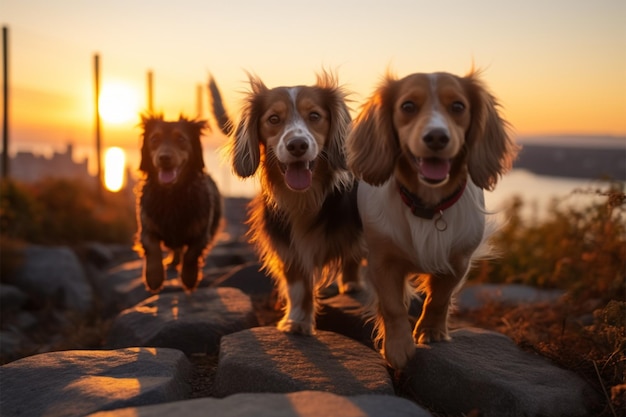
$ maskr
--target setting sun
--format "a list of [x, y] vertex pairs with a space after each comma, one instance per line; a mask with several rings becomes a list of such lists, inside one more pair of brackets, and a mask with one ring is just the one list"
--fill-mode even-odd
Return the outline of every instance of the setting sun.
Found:
[[105, 122], [115, 124], [127, 122], [136, 118], [139, 111], [139, 94], [134, 88], [126, 84], [117, 82], [110, 82], [103, 85], [99, 100], [99, 109], [100, 115]]
[[124, 184], [125, 176], [125, 166], [126, 158], [125, 153], [120, 147], [111, 147], [106, 150], [105, 159], [104, 179], [106, 188], [112, 192], [116, 192], [120, 190]]

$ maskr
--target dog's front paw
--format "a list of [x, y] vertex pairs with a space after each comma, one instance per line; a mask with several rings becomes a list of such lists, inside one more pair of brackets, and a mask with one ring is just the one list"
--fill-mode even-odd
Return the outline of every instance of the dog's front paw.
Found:
[[416, 346], [409, 332], [405, 336], [398, 338], [390, 339], [386, 339], [383, 344], [384, 348], [382, 353], [390, 366], [395, 369], [398, 370], [402, 369], [415, 354]]
[[158, 259], [146, 259], [145, 263], [144, 272], [144, 282], [148, 290], [153, 293], [156, 293], [160, 291], [163, 285], [165, 278], [165, 274], [162, 263], [160, 258]]
[[314, 334], [314, 327], [312, 323], [306, 322], [296, 321], [284, 318], [277, 325], [278, 330], [287, 333], [307, 335], [311, 335]]
[[196, 264], [184, 264], [181, 273], [181, 281], [185, 291], [189, 292], [194, 291], [200, 280], [198, 265]]
[[413, 334], [413, 337], [416, 343], [421, 344], [427, 344], [435, 342], [442, 342], [451, 340], [446, 328], [434, 327], [427, 327], [421, 328], [417, 326]]

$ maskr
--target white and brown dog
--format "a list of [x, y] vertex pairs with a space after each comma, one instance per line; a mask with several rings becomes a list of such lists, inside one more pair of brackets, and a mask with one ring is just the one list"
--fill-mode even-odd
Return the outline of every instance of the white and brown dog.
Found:
[[[415, 352], [415, 344], [449, 340], [447, 319], [452, 296], [462, 283], [473, 260], [486, 254], [488, 229], [482, 189], [492, 190], [501, 175], [509, 169], [518, 149], [507, 133], [507, 124], [498, 113], [496, 101], [480, 81], [477, 73], [472, 71], [468, 76], [460, 77], [447, 73], [413, 74], [399, 80], [389, 75], [362, 108], [347, 141], [348, 166], [363, 182], [359, 185], [358, 205], [369, 251], [367, 277], [377, 296], [371, 314], [376, 318], [377, 342], [389, 364], [396, 369], [402, 369]], [[407, 307], [414, 290], [410, 282], [419, 275], [418, 286], [425, 295], [422, 313], [414, 329], [410, 325]]]
[[316, 85], [269, 88], [257, 77], [250, 76], [251, 91], [247, 96], [239, 123], [234, 126], [226, 113], [217, 87], [211, 78], [210, 86], [214, 115], [223, 132], [232, 137], [229, 149], [234, 173], [243, 178], [259, 175], [262, 190], [249, 207], [249, 237], [259, 253], [263, 266], [274, 278], [285, 305], [285, 314], [277, 326], [283, 332], [313, 334], [315, 327], [316, 289], [336, 278], [340, 279], [339, 288], [343, 293], [360, 289], [359, 269], [364, 253], [362, 230], [356, 203], [357, 182], [346, 168], [344, 143], [351, 121], [344, 94], [333, 76], [324, 73], [318, 76]]

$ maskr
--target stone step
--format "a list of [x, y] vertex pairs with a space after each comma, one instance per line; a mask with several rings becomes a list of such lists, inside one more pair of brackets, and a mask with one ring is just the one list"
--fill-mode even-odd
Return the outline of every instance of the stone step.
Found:
[[363, 395], [344, 397], [332, 393], [315, 391], [301, 391], [287, 394], [258, 394], [254, 393], [236, 394], [223, 399], [206, 398], [175, 402], [161, 405], [131, 408], [93, 414], [89, 417], [163, 417], [170, 416], [203, 417], [209, 415], [224, 417], [382, 417], [427, 417], [431, 414], [408, 400], [386, 395]]
[[234, 332], [256, 326], [257, 319], [249, 297], [237, 289], [224, 287], [225, 288], [201, 288], [191, 294], [176, 292], [154, 295], [133, 307], [121, 312], [114, 320], [105, 345], [110, 348], [117, 348], [133, 346], [143, 346], [177, 348], [188, 355], [199, 353], [210, 354], [217, 353], [221, 337]]
[[0, 411], [3, 417], [38, 417], [45, 416], [68, 417], [82, 416], [102, 410], [109, 410], [182, 400], [189, 397], [190, 390], [189, 381], [191, 374], [191, 365], [183, 353], [179, 350], [159, 348], [131, 348], [117, 350], [63, 351], [40, 354], [15, 361], [0, 367]]
[[336, 333], [321, 331], [312, 336], [293, 335], [280, 332], [274, 326], [255, 328], [228, 335], [222, 338], [214, 388], [215, 396], [224, 397], [237, 393], [252, 392], [276, 392], [280, 393], [310, 390], [332, 392], [339, 395], [379, 394], [394, 395], [393, 385], [383, 361], [378, 353], [354, 340]]

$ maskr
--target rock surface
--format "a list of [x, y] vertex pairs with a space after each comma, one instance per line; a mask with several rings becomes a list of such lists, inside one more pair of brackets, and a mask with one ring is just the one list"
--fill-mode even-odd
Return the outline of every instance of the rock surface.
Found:
[[474, 285], [467, 285], [455, 296], [455, 306], [460, 310], [471, 310], [479, 308], [487, 303], [492, 303], [512, 305], [516, 305], [534, 303], [553, 302], [564, 295], [564, 292], [560, 290], [543, 290], [520, 284], [478, 284]]
[[244, 392], [276, 392], [280, 393], [312, 390], [332, 392], [341, 395], [355, 395], [371, 393], [393, 395], [395, 390], [383, 361], [377, 353], [356, 341], [336, 333], [319, 331], [313, 336], [291, 335], [280, 332], [274, 327], [259, 327], [222, 337], [215, 386], [215, 396], [221, 397]]
[[24, 291], [44, 299], [52, 299], [57, 306], [85, 312], [91, 308], [93, 297], [92, 288], [86, 276], [82, 266], [77, 256], [71, 249], [64, 247], [27, 246], [24, 250], [24, 263], [18, 270], [15, 277], [11, 279], [12, 283]]
[[222, 417], [382, 417], [428, 417], [429, 413], [407, 400], [397, 397], [381, 395], [363, 395], [346, 397], [325, 392], [307, 391], [285, 394], [237, 394], [223, 399], [207, 398], [171, 403], [163, 405], [119, 410], [114, 412], [102, 412], [91, 415], [90, 417], [151, 417], [174, 416], [198, 417], [207, 415], [207, 410], [211, 410], [211, 414]]
[[218, 351], [220, 339], [223, 335], [256, 326], [257, 319], [249, 297], [236, 288], [202, 288], [191, 294], [180, 292], [164, 293], [150, 297], [136, 306], [120, 313], [113, 323], [107, 341], [107, 348], [117, 348], [135, 346], [167, 347], [179, 349], [188, 355], [196, 353], [205, 353], [212, 354]]
[[98, 411], [181, 400], [189, 396], [190, 389], [188, 382], [191, 371], [190, 364], [182, 352], [170, 349], [135, 348], [112, 351], [70, 351], [46, 353], [25, 358], [0, 367], [0, 390], [1, 396], [0, 411], [3, 416], [37, 417], [41, 416], [70, 417], [81, 416]]
[[594, 402], [595, 394], [583, 380], [572, 372], [558, 368], [543, 358], [524, 352], [508, 338], [498, 333], [477, 329], [463, 329], [451, 332], [452, 342], [417, 347], [416, 355], [406, 369], [407, 377], [404, 389], [421, 404], [428, 404], [441, 413], [455, 415], [468, 412], [475, 408], [481, 410], [483, 417], [532, 416], [585, 416]]

